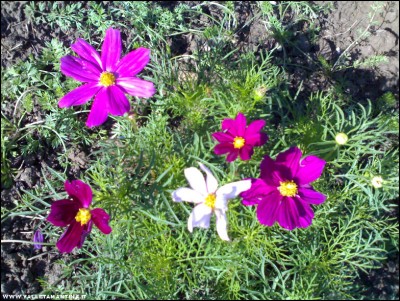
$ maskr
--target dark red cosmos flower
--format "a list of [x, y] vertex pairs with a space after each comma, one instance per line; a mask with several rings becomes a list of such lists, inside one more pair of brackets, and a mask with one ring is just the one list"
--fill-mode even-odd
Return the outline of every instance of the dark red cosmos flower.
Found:
[[267, 134], [259, 132], [265, 125], [265, 120], [257, 120], [251, 123], [246, 128], [246, 117], [240, 111], [235, 119], [224, 119], [222, 123], [222, 128], [223, 132], [218, 132], [211, 134], [220, 144], [216, 145], [214, 149], [215, 154], [220, 155], [228, 153], [226, 160], [230, 162], [234, 161], [239, 155], [242, 160], [249, 160], [254, 152], [253, 148], [256, 146], [262, 146], [268, 139]]
[[250, 189], [240, 195], [243, 199], [242, 203], [247, 206], [257, 205], [257, 217], [261, 224], [271, 226], [276, 222], [285, 229], [292, 230], [296, 228], [305, 228], [311, 225], [314, 214], [310, 205], [318, 205], [322, 203], [326, 200], [326, 195], [314, 190], [310, 183], [316, 180], [321, 176], [326, 162], [318, 157], [311, 155], [301, 159], [302, 153], [298, 147], [291, 147], [291, 148], [279, 154], [275, 161], [266, 155], [260, 165], [261, 173], [260, 178], [252, 180], [252, 185]]
[[60, 252], [65, 253], [69, 253], [76, 247], [81, 248], [86, 237], [91, 231], [93, 223], [105, 234], [109, 234], [112, 230], [108, 223], [110, 218], [108, 214], [101, 208], [89, 209], [92, 202], [92, 191], [89, 185], [79, 180], [74, 180], [69, 183], [68, 179], [65, 183], [65, 189], [70, 198], [56, 201], [51, 205], [50, 215], [46, 219], [55, 226], [64, 227], [69, 226], [59, 239], [56, 245]]

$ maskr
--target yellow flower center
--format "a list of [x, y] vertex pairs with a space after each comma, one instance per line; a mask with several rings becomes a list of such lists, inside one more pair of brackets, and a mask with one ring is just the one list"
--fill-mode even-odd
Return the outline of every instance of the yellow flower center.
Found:
[[282, 196], [288, 197], [292, 197], [296, 195], [298, 191], [296, 183], [295, 184], [293, 180], [290, 181], [280, 182], [280, 187], [278, 187], [278, 189], [280, 192]]
[[234, 148], [239, 149], [241, 149], [245, 144], [245, 139], [241, 137], [235, 137], [233, 142]]
[[76, 221], [81, 223], [81, 226], [85, 225], [89, 222], [91, 218], [91, 214], [89, 209], [84, 208], [80, 208], [78, 213], [77, 214], [75, 218]]
[[206, 197], [205, 201], [205, 205], [209, 206], [210, 208], [214, 209], [215, 205], [216, 198], [215, 194], [210, 194]]
[[107, 72], [102, 72], [100, 76], [100, 82], [103, 86], [107, 87], [115, 84], [115, 76], [110, 72], [109, 72], [105, 71]]

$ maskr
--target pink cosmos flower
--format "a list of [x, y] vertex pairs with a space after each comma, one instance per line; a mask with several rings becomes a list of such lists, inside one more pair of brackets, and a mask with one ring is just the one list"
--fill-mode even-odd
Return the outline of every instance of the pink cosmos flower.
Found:
[[148, 98], [154, 95], [155, 89], [153, 83], [137, 78], [136, 75], [141, 72], [149, 61], [150, 50], [145, 48], [141, 47], [129, 53], [120, 60], [122, 48], [120, 31], [110, 28], [106, 32], [100, 55], [92, 46], [82, 39], [78, 39], [76, 43], [71, 45], [71, 49], [78, 54], [78, 57], [68, 55], [61, 58], [61, 73], [85, 84], [73, 90], [60, 99], [59, 104], [61, 108], [85, 104], [88, 101], [95, 96], [86, 124], [89, 127], [97, 126], [105, 122], [109, 113], [113, 115], [121, 116], [130, 110], [130, 104], [125, 93], [135, 96]]
[[251, 123], [246, 128], [246, 117], [240, 111], [235, 119], [224, 119], [222, 123], [222, 130], [225, 132], [217, 132], [211, 135], [221, 144], [217, 144], [214, 149], [215, 154], [220, 155], [227, 153], [229, 153], [226, 159], [229, 162], [233, 162], [239, 155], [242, 160], [249, 160], [254, 152], [253, 148], [256, 146], [262, 146], [268, 139], [267, 134], [259, 132], [265, 125], [265, 120], [257, 120]]
[[314, 214], [310, 205], [317, 205], [322, 203], [326, 200], [326, 196], [321, 193], [314, 190], [310, 183], [318, 179], [321, 175], [326, 162], [318, 157], [311, 155], [301, 159], [302, 153], [300, 149], [296, 147], [292, 147], [286, 151], [279, 154], [274, 162], [269, 156], [265, 156], [260, 166], [261, 172], [260, 178], [252, 180], [252, 185], [250, 189], [242, 193], [243, 203], [245, 206], [257, 205], [257, 217], [261, 224], [272, 226], [276, 221], [284, 228], [291, 230], [298, 227], [305, 228], [311, 225]]
[[65, 188], [70, 198], [56, 201], [51, 205], [50, 215], [46, 219], [56, 226], [64, 227], [69, 226], [62, 235], [56, 244], [60, 252], [70, 253], [75, 247], [81, 248], [86, 237], [91, 231], [93, 222], [102, 233], [107, 234], [111, 233], [112, 230], [108, 223], [110, 218], [108, 214], [101, 208], [89, 209], [92, 201], [92, 191], [90, 186], [79, 180], [74, 180], [69, 183], [68, 179], [65, 183]]
[[194, 227], [209, 228], [211, 216], [214, 212], [216, 216], [216, 224], [217, 232], [221, 239], [229, 241], [229, 238], [227, 232], [227, 222], [226, 211], [229, 209], [227, 204], [230, 199], [237, 197], [240, 193], [249, 189], [251, 185], [251, 180], [244, 180], [231, 183], [218, 187], [218, 181], [207, 167], [203, 164], [199, 163], [201, 169], [205, 172], [207, 176], [206, 180], [201, 172], [197, 168], [193, 167], [187, 168], [184, 172], [191, 188], [183, 187], [172, 192], [172, 197], [175, 202], [181, 202], [183, 201], [192, 202], [196, 204], [188, 220], [188, 229], [191, 233]]

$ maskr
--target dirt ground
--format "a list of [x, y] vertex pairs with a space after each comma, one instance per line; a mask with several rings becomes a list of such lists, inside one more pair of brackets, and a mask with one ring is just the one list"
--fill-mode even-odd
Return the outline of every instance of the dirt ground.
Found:
[[[346, 92], [356, 99], [366, 99], [375, 100], [385, 92], [390, 91], [398, 98], [399, 78], [399, 3], [394, 1], [383, 1], [385, 5], [383, 13], [376, 15], [376, 24], [369, 26], [369, 14], [372, 1], [334, 1], [334, 10], [326, 15], [319, 16], [318, 20], [321, 30], [317, 44], [304, 36], [298, 35], [300, 50], [312, 57], [323, 56], [326, 60], [334, 62], [347, 49], [353, 60], [365, 58], [378, 54], [387, 56], [388, 62], [375, 67], [349, 69], [338, 72], [335, 76], [347, 79]], [[50, 248], [45, 247], [40, 251], [34, 250], [33, 246], [16, 243], [3, 243], [1, 247], [1, 294], [37, 294], [42, 290], [38, 279], [43, 276], [52, 284], [56, 284], [62, 271], [55, 261], [63, 257]], [[1, 1], [1, 67], [6, 68], [31, 55], [38, 56], [46, 43], [56, 36], [68, 46], [75, 41], [76, 36], [67, 36], [57, 29], [52, 31], [45, 27], [34, 26], [24, 15], [24, 7], [29, 1]], [[360, 283], [370, 287], [366, 298], [385, 299], [389, 296], [398, 296], [399, 266], [397, 253], [390, 256], [382, 266], [368, 275], [361, 275]], [[30, 189], [40, 184], [41, 160], [52, 155], [50, 154], [38, 154], [29, 158], [24, 158], [23, 165], [15, 180], [15, 184], [9, 189], [1, 188], [2, 207], [13, 208], [15, 200], [20, 200], [21, 189]], [[250, 51], [258, 51], [260, 47], [267, 48], [275, 44], [265, 32], [265, 28], [260, 19], [256, 18], [238, 34], [238, 47], [243, 47]], [[20, 217], [14, 217], [1, 223], [2, 240], [32, 240], [32, 220]], [[294, 68], [292, 76], [293, 86], [297, 85], [299, 78], [306, 79], [304, 89], [318, 90], [324, 88], [319, 76], [299, 68]], [[253, 6], [237, 0], [235, 4], [240, 26], [257, 14]], [[190, 51], [191, 43], [183, 37], [174, 41], [174, 47], [183, 53]], [[75, 172], [79, 173], [80, 169], [84, 170], [87, 158], [84, 151], [78, 150], [73, 156], [83, 164], [78, 164]], [[287, 53], [292, 60], [301, 64], [308, 64], [303, 55], [294, 50]], [[367, 39], [358, 39], [361, 29], [371, 33]], [[22, 159], [13, 164], [19, 167]]]

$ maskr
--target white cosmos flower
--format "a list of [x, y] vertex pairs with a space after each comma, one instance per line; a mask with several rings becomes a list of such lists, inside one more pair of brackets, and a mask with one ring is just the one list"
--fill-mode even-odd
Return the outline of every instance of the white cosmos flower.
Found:
[[242, 192], [251, 188], [251, 180], [244, 180], [231, 183], [218, 188], [218, 182], [209, 169], [204, 164], [199, 163], [200, 167], [206, 174], [206, 180], [200, 170], [194, 167], [191, 167], [184, 170], [185, 176], [188, 181], [191, 188], [183, 187], [172, 192], [172, 197], [175, 202], [179, 202], [183, 201], [195, 203], [196, 205], [190, 215], [188, 221], [188, 228], [191, 233], [194, 227], [209, 228], [212, 213], [214, 212], [216, 216], [216, 224], [217, 232], [221, 239], [229, 241], [229, 238], [227, 232], [227, 223], [226, 212], [228, 208], [227, 204], [228, 200], [236, 197]]

